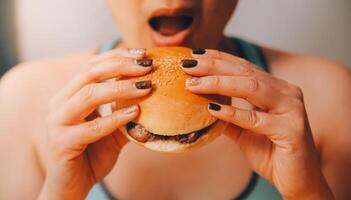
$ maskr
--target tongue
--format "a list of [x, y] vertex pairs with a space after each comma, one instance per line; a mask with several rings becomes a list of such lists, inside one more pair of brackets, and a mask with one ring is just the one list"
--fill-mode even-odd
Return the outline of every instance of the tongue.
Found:
[[186, 19], [183, 19], [185, 18], [180, 16], [178, 17], [162, 17], [158, 18], [156, 27], [157, 31], [164, 35], [173, 35], [187, 28], [188, 27], [188, 23]]

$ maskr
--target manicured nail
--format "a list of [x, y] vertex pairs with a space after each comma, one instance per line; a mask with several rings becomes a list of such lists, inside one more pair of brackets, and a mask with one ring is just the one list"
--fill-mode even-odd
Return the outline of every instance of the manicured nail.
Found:
[[143, 81], [135, 82], [134, 85], [136, 89], [144, 90], [145, 89], [150, 89], [152, 86], [152, 81], [150, 80], [146, 81]]
[[196, 48], [198, 49], [193, 49], [192, 53], [198, 55], [202, 55], [206, 53], [206, 50], [202, 48]]
[[220, 111], [221, 110], [221, 106], [219, 104], [213, 103], [209, 103], [209, 109], [215, 111]]
[[201, 82], [201, 78], [188, 78], [190, 79], [186, 79], [186, 86], [191, 86], [189, 87], [193, 86], [196, 86], [200, 84]]
[[122, 113], [123, 111], [123, 115], [124, 114], [128, 115], [134, 113], [138, 110], [138, 106], [136, 105], [132, 105], [134, 106], [131, 106], [127, 108], [123, 109]]
[[197, 60], [189, 59], [184, 59], [186, 60], [182, 60], [182, 67], [185, 68], [192, 68], [196, 66], [197, 66], [198, 62]]
[[144, 48], [131, 48], [133, 49], [128, 49], [129, 53], [133, 55], [144, 55], [146, 51], [146, 49]]
[[152, 66], [153, 62], [153, 60], [151, 59], [138, 59], [140, 60], [136, 60], [136, 64], [137, 64], [144, 67], [148, 67]]

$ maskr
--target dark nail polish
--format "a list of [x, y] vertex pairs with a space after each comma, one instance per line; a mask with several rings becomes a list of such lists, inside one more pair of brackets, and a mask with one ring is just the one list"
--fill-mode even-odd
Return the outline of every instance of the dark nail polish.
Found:
[[151, 59], [138, 59], [140, 60], [136, 60], [136, 63], [141, 66], [146, 67], [152, 66], [153, 62], [153, 60]]
[[182, 64], [183, 68], [192, 68], [196, 66], [197, 66], [198, 62], [197, 60], [187, 59], [183, 60], [182, 59]]
[[210, 110], [219, 111], [221, 110], [221, 106], [218, 104], [214, 103], [210, 103], [209, 106], [209, 108]]
[[149, 79], [148, 81], [142, 81], [136, 82], [134, 83], [135, 87], [135, 88], [143, 90], [144, 89], [148, 89], [152, 87], [152, 83]]
[[202, 55], [206, 53], [206, 50], [202, 48], [196, 48], [198, 49], [193, 49], [192, 53], [198, 55]]

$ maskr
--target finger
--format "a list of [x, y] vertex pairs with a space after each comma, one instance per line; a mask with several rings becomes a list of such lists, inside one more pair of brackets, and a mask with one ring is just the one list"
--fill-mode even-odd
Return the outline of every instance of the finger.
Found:
[[294, 86], [283, 80], [279, 79], [264, 71], [259, 67], [252, 63], [242, 58], [223, 52], [215, 50], [196, 49], [192, 51], [194, 59], [190, 60], [183, 60], [182, 65], [183, 69], [185, 72], [194, 76], [222, 75], [225, 76], [253, 76], [262, 81], [273, 83], [271, 86], [280, 91], [284, 94], [288, 96], [294, 97], [301, 98], [301, 90], [295, 86]]
[[142, 48], [129, 49], [125, 48], [117, 48], [102, 54], [100, 54], [92, 59], [90, 62], [91, 64], [95, 64], [99, 62], [101, 62], [108, 59], [124, 57], [137, 59], [141, 59], [145, 57], [146, 53], [146, 49]]
[[151, 90], [152, 85], [151, 81], [142, 81], [136, 82], [129, 80], [123, 80], [125, 81], [108, 82], [102, 83], [90, 84], [86, 86], [78, 92], [60, 108], [57, 114], [56, 113], [57, 120], [64, 124], [73, 124], [81, 122], [83, 120], [97, 108], [97, 106], [115, 101], [118, 99], [129, 99], [141, 97], [147, 95]]
[[[259, 67], [243, 58], [236, 56], [232, 54], [216, 50], [212, 49], [205, 49], [203, 54], [197, 54], [195, 49], [194, 51], [193, 49], [192, 57], [199, 60], [203, 59], [212, 60], [223, 60], [228, 62], [235, 66], [238, 66], [251, 67], [258, 70], [262, 71]], [[242, 69], [245, 70], [242, 72], [246, 72], [246, 69]]]
[[230, 106], [222, 105], [214, 103], [210, 103], [208, 109], [211, 114], [217, 118], [227, 122], [229, 122], [242, 128], [261, 134], [271, 137], [275, 132], [275, 126], [274, 122], [280, 121], [277, 119], [279, 118], [274, 115], [259, 111], [255, 110], [246, 110], [237, 108]]
[[256, 106], [262, 109], [267, 110], [278, 108], [278, 105], [282, 103], [285, 98], [280, 92], [275, 90], [267, 84], [257, 79], [252, 77], [230, 76], [208, 76], [204, 77], [200, 77], [187, 79], [186, 84], [186, 88], [192, 92], [202, 94], [219, 94], [233, 97], [237, 97], [245, 99]]
[[[193, 54], [194, 60], [183, 60], [182, 65], [185, 72], [195, 76], [216, 75], [233, 75], [248, 76], [254, 73], [259, 74], [265, 73], [258, 67], [252, 63], [242, 58], [234, 56], [234, 55], [219, 51], [215, 50], [205, 49], [199, 50], [193, 50]], [[190, 65], [188, 63], [194, 63]]]
[[230, 61], [237, 61], [237, 59], [235, 58], [239, 58], [239, 60], [244, 60], [239, 57], [236, 57], [234, 55], [224, 52], [213, 49], [196, 49], [192, 51], [192, 56], [196, 59], [204, 58], [213, 59], [220, 59]]
[[238, 76], [257, 77], [257, 79], [266, 82], [270, 82], [271, 87], [281, 92], [281, 93], [291, 97], [301, 98], [302, 96], [301, 90], [297, 87], [288, 83], [287, 81], [279, 79], [274, 77], [270, 74], [263, 71], [246, 61], [248, 64], [236, 65], [225, 60], [197, 59], [199, 60], [183, 60], [182, 63], [183, 71], [191, 75], [196, 76], [221, 75], [219, 76]]
[[264, 72], [256, 67], [252, 64], [245, 60], [239, 58], [237, 59], [241, 60], [234, 63], [223, 59], [216, 59], [200, 58], [195, 60], [193, 59], [182, 60], [182, 69], [187, 73], [191, 75], [197, 76], [218, 75], [224, 75], [228, 76], [230, 75], [247, 76], [255, 74], [260, 75], [264, 73]]
[[151, 71], [152, 67], [152, 60], [148, 59], [136, 60], [129, 58], [119, 58], [117, 59], [111, 59], [104, 62], [99, 63], [99, 64], [92, 67], [88, 70], [84, 72], [82, 72], [73, 79], [64, 89], [61, 95], [65, 98], [69, 98], [71, 96], [79, 90], [84, 86], [90, 83], [102, 82], [101, 81], [122, 76], [139, 76], [147, 73]]
[[[138, 115], [139, 111], [139, 106], [135, 105], [121, 110], [116, 111], [110, 115], [105, 117], [100, 118], [81, 124], [71, 127], [66, 137], [71, 147], [79, 147], [90, 144], [97, 141], [106, 136], [111, 134], [120, 127], [123, 126], [132, 120]], [[123, 144], [117, 144], [123, 145], [125, 141], [123, 139]], [[121, 134], [120, 132], [117, 134]]]

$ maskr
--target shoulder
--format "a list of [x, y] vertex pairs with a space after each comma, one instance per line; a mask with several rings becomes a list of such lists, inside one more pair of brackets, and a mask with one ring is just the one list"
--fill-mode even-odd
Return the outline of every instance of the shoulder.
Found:
[[298, 86], [302, 89], [307, 110], [313, 130], [316, 134], [317, 140], [330, 137], [330, 133], [340, 129], [338, 132], [345, 132], [345, 128], [350, 131], [350, 123], [346, 123], [351, 116], [351, 72], [345, 65], [323, 58], [318, 57], [294, 54], [278, 51], [266, 48], [265, 53], [271, 66], [273, 75], [278, 77]]
[[[13, 92], [10, 94], [17, 94], [20, 92], [18, 90], [24, 90], [31, 89], [29, 93], [40, 91], [51, 86], [57, 81], [74, 74], [76, 71], [81, 69], [88, 64], [88, 59], [94, 55], [93, 51], [86, 51], [86, 52], [68, 55], [60, 57], [33, 61], [22, 63], [14, 67], [3, 76], [0, 80], [0, 91], [6, 90], [10, 90]], [[14, 95], [6, 95], [8, 98]], [[17, 90], [12, 90], [16, 88]]]
[[273, 74], [280, 77], [289, 79], [294, 82], [300, 82], [308, 77], [311, 81], [311, 74], [313, 77], [313, 81], [306, 82], [304, 86], [308, 86], [313, 87], [320, 86], [320, 83], [323, 82], [330, 87], [338, 85], [339, 87], [345, 83], [350, 81], [350, 70], [344, 65], [336, 62], [329, 59], [324, 58], [315, 56], [296, 54], [270, 49], [266, 48], [264, 52], [268, 59], [270, 65], [271, 65]]
[[5, 189], [14, 190], [10, 185], [19, 184], [25, 188], [39, 187], [43, 172], [41, 166], [43, 163], [42, 158], [44, 157], [46, 136], [45, 131], [45, 125], [47, 109], [47, 105], [52, 95], [56, 93], [64, 84], [74, 76], [74, 74], [86, 66], [90, 57], [93, 56], [93, 51], [86, 52], [59, 58], [49, 59], [24, 63], [14, 67], [0, 79], [0, 164], [0, 177], [2, 177], [0, 183], [0, 199], [8, 194], [17, 194], [13, 191], [8, 191]]
[[93, 51], [88, 51], [86, 52], [55, 58], [29, 62], [20, 64], [14, 67], [0, 79], [0, 136], [4, 134], [10, 134], [14, 136], [28, 137], [28, 141], [35, 141], [36, 134], [33, 133], [36, 128], [43, 125], [43, 120], [45, 120], [47, 109], [47, 105], [51, 97], [60, 89], [79, 71], [84, 67], [86, 67], [89, 59], [93, 54]]
[[[2, 118], [8, 123], [12, 124], [19, 120], [23, 123], [29, 122], [28, 115], [33, 115], [33, 113], [43, 113], [46, 109], [45, 105], [50, 97], [54, 93], [59, 89], [80, 70], [87, 65], [89, 58], [93, 55], [92, 51], [56, 58], [29, 62], [20, 64], [14, 67], [0, 79], [0, 107]], [[1, 120], [0, 128], [4, 126], [4, 124]]]

